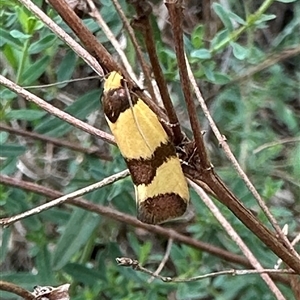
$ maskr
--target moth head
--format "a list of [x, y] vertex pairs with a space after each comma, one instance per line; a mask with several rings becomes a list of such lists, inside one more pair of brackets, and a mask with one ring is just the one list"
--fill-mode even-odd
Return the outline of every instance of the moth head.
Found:
[[123, 78], [118, 72], [114, 71], [109, 74], [107, 79], [105, 80], [104, 87], [104, 92], [108, 92], [106, 91], [117, 89], [121, 87], [122, 85]]

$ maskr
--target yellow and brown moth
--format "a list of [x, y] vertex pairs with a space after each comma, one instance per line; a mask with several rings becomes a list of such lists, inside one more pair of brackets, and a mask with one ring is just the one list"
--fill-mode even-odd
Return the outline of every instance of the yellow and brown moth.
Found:
[[121, 153], [125, 160], [131, 175], [136, 190], [137, 214], [138, 219], [145, 223], [156, 224], [177, 218], [183, 215], [186, 210], [189, 199], [189, 193], [187, 184], [174, 146], [163, 127], [159, 121], [157, 115], [139, 98], [133, 93], [129, 93], [125, 87], [123, 78], [118, 72], [111, 72], [104, 83], [103, 102], [104, 113], [110, 128], [114, 136]]

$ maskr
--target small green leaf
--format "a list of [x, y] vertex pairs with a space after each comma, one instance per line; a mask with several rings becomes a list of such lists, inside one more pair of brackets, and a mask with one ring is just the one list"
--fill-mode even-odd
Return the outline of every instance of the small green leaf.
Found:
[[211, 58], [211, 54], [209, 50], [202, 48], [204, 49], [201, 49], [195, 50], [191, 52], [191, 56], [192, 58], [205, 59], [209, 59]]
[[2, 44], [6, 43], [20, 50], [22, 48], [22, 44], [19, 39], [16, 38], [11, 35], [10, 32], [2, 28], [0, 28], [0, 43]]
[[198, 25], [194, 30], [191, 36], [191, 42], [193, 46], [193, 47], [198, 49], [201, 48], [201, 47], [203, 43], [204, 30], [204, 26], [202, 25]]
[[23, 33], [18, 30], [15, 29], [10, 32], [11, 36], [17, 39], [27, 39], [31, 37], [31, 35], [27, 34], [25, 34]]
[[276, 0], [277, 2], [288, 3], [296, 2], [296, 0]]
[[21, 79], [22, 85], [29, 85], [31, 84], [43, 74], [48, 66], [50, 61], [50, 57], [48, 56], [44, 56], [39, 60], [32, 64], [22, 75], [22, 81]]
[[76, 63], [77, 57], [74, 51], [68, 51], [58, 68], [57, 73], [57, 81], [59, 82], [63, 81], [68, 80], [70, 79], [73, 73]]
[[246, 21], [242, 19], [242, 18], [231, 11], [228, 11], [228, 15], [230, 18], [231, 19], [238, 23], [242, 25], [246, 25], [247, 23]]
[[19, 109], [21, 110], [12, 110], [6, 114], [6, 118], [10, 120], [21, 120], [30, 121], [37, 120], [41, 118], [47, 114], [47, 112], [39, 110], [23, 109]]
[[58, 242], [54, 253], [53, 262], [53, 268], [57, 270], [60, 269], [68, 263], [76, 252], [77, 252], [86, 244], [92, 233], [99, 223], [100, 217], [95, 215], [91, 215], [90, 212], [81, 210], [79, 209], [75, 209], [65, 229]]
[[13, 157], [21, 155], [26, 151], [26, 148], [23, 146], [22, 146], [15, 144], [3, 144], [5, 145], [1, 145], [1, 151], [0, 155], [3, 157]]
[[47, 48], [51, 47], [57, 39], [57, 38], [54, 34], [50, 34], [48, 35], [42, 39], [37, 41], [30, 45], [29, 50], [28, 50], [30, 54], [34, 54], [39, 53]]
[[240, 45], [234, 42], [231, 42], [230, 45], [231, 45], [233, 49], [233, 53], [236, 58], [240, 60], [244, 60], [247, 56], [248, 54], [248, 50]]
[[231, 80], [231, 79], [228, 75], [223, 73], [215, 72], [214, 75], [215, 80], [214, 83], [217, 84], [221, 85], [229, 83]]
[[272, 20], [276, 18], [276, 15], [272, 14], [266, 15], [267, 14], [263, 14], [260, 18], [259, 20], [255, 21], [255, 25], [258, 25], [265, 22]]
[[223, 30], [218, 32], [212, 40], [211, 43], [211, 50], [213, 50], [220, 47], [219, 44], [223, 43], [223, 42], [229, 38], [229, 31], [226, 29]]
[[0, 134], [0, 144], [4, 144], [7, 140], [9, 135], [7, 132], [3, 131], [1, 131]]
[[93, 269], [88, 268], [80, 264], [76, 263], [69, 263], [63, 268], [64, 272], [65, 272], [71, 276], [77, 282], [83, 283], [83, 284], [92, 286], [101, 280], [106, 280], [106, 275], [100, 272]]
[[213, 3], [212, 7], [215, 12], [219, 17], [225, 26], [230, 32], [234, 29], [231, 21], [228, 14], [228, 11], [223, 8], [223, 6], [218, 3]]

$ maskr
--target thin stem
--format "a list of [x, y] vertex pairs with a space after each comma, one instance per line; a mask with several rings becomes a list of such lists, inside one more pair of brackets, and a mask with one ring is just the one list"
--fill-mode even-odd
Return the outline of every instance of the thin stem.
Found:
[[197, 113], [195, 104], [193, 100], [191, 90], [191, 86], [188, 74], [186, 58], [184, 48], [183, 38], [182, 23], [182, 1], [177, 1], [169, 0], [165, 2], [169, 12], [173, 35], [176, 55], [177, 58], [181, 84], [186, 103], [192, 130], [193, 131], [197, 152], [199, 155], [201, 163], [201, 172], [204, 172], [210, 169], [211, 167], [206, 151], [206, 150], [201, 132], [200, 124], [197, 118]]
[[30, 43], [30, 39], [28, 38], [27, 38], [24, 44], [22, 51], [22, 53], [18, 68], [17, 73], [16, 79], [16, 83], [20, 83], [21, 77], [22, 76], [25, 64], [28, 55], [28, 51]]
[[[134, 217], [120, 212], [112, 208], [92, 203], [81, 198], [68, 200], [68, 204], [69, 204], [98, 214], [129, 225], [146, 230], [150, 233], [157, 234], [181, 243], [211, 254], [230, 262], [242, 265], [246, 267], [251, 267], [251, 265], [245, 257], [235, 254], [215, 246], [197, 240], [189, 236], [180, 233], [172, 229], [159, 226], [155, 226], [143, 223], [138, 220]], [[0, 183], [36, 193], [51, 198], [57, 198], [62, 196], [63, 194], [52, 189], [30, 182], [20, 180], [6, 176], [0, 175]], [[285, 278], [275, 274], [273, 278], [288, 285], [288, 280]], [[4, 219], [0, 219], [1, 223]]]
[[63, 140], [47, 136], [33, 132], [25, 131], [27, 130], [18, 129], [2, 124], [0, 124], [0, 130], [1, 130], [14, 134], [34, 139], [43, 141], [47, 143], [51, 143], [57, 146], [68, 148], [72, 150], [87, 154], [94, 155], [102, 159], [108, 160], [112, 160], [110, 158], [102, 154], [98, 147], [94, 146], [87, 148], [82, 147], [76, 144]]
[[[215, 277], [223, 275], [230, 275], [234, 276], [239, 275], [262, 274], [266, 273], [273, 274], [279, 273], [286, 274], [297, 275], [293, 270], [289, 269], [280, 270], [270, 269], [263, 269], [259, 271], [257, 270], [239, 270], [233, 269], [210, 273], [194, 277], [188, 278], [182, 278], [168, 277], [157, 275], [152, 271], [140, 265], [140, 264], [137, 260], [126, 257], [120, 257], [115, 259], [119, 266], [126, 267], [132, 267], [133, 270], [139, 271], [152, 276], [161, 280], [164, 282], [173, 283], [182, 283], [187, 282], [198, 281], [203, 279]], [[286, 298], [281, 298], [284, 299]]]
[[224, 48], [231, 42], [237, 40], [240, 35], [244, 33], [247, 29], [253, 26], [255, 22], [259, 20], [259, 19], [266, 11], [272, 4], [275, 0], [267, 0], [263, 2], [263, 3], [255, 13], [250, 15], [245, 22], [248, 23], [244, 25], [230, 33], [228, 37], [223, 40], [212, 49], [210, 50], [211, 54], [215, 53]]
[[148, 89], [149, 92], [152, 99], [155, 103], [157, 103], [153, 85], [152, 85], [150, 68], [147, 64], [145, 59], [144, 59], [142, 51], [139, 45], [135, 36], [135, 33], [129, 22], [126, 17], [120, 5], [117, 0], [112, 0], [113, 3], [122, 21], [124, 26], [127, 31], [131, 41], [132, 42], [136, 52], [138, 60], [140, 64], [143, 71]]
[[28, 291], [17, 285], [13, 283], [4, 281], [0, 281], [0, 290], [9, 292], [22, 297], [23, 299], [28, 300], [32, 300], [36, 299], [34, 295]]
[[69, 114], [64, 112], [48, 103], [42, 99], [24, 89], [18, 85], [4, 77], [5, 76], [0, 75], [0, 84], [5, 86], [12, 91], [23, 97], [28, 101], [32, 101], [40, 107], [51, 114], [65, 121], [78, 128], [106, 141], [110, 143], [114, 144], [114, 139], [111, 135], [93, 127], [86, 123], [74, 117]]
[[[194, 91], [204, 114], [208, 121], [210, 126], [226, 155], [233, 165], [237, 172], [244, 182], [268, 218], [270, 222], [275, 229], [278, 236], [280, 237], [281, 241], [278, 241], [278, 237], [276, 236], [269, 230], [245, 208], [243, 204], [234, 196], [217, 175], [208, 173], [209, 177], [207, 177], [205, 183], [209, 185], [217, 195], [219, 200], [232, 210], [237, 217], [254, 233], [275, 253], [287, 263], [291, 267], [296, 269], [300, 274], [300, 262], [299, 255], [291, 245], [286, 236], [282, 232], [275, 219], [262, 199], [256, 189], [240, 166], [226, 141], [226, 138], [221, 134], [212, 117], [197, 85], [189, 64], [187, 63], [190, 81], [194, 89]], [[282, 242], [286, 245], [284, 246], [281, 242]]]
[[11, 217], [5, 218], [0, 220], [0, 225], [7, 226], [18, 221], [33, 215], [38, 214], [43, 211], [47, 210], [53, 207], [61, 204], [69, 200], [83, 195], [105, 186], [110, 184], [120, 179], [129, 176], [129, 170], [125, 170], [106, 178], [101, 181], [68, 194], [60, 197], [49, 202], [32, 209], [20, 214]]
[[[21, 3], [30, 11], [35, 15], [51, 30], [61, 39], [79, 56], [101, 77], [103, 77], [104, 73], [102, 68], [93, 56], [92, 56], [69, 35], [64, 31], [49, 17], [37, 6], [33, 2], [29, 0], [17, 0]], [[63, 2], [65, 1], [60, 1]]]
[[[194, 189], [199, 196], [215, 217], [230, 237], [235, 242], [242, 252], [248, 259], [254, 268], [258, 271], [262, 271], [264, 269], [259, 262], [244, 242], [231, 225], [225, 218], [221, 213], [217, 207], [204, 191], [200, 187], [190, 180], [189, 179], [189, 183]], [[269, 275], [264, 273], [260, 275], [262, 278], [276, 297], [279, 300], [284, 300], [285, 298], [277, 287], [271, 279]]]

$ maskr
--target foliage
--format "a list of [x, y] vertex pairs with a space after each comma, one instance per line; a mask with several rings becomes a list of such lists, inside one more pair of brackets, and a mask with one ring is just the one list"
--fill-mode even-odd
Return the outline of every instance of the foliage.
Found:
[[[286, 51], [299, 46], [300, 6], [295, 1], [265, 2], [271, 7], [262, 14], [257, 7], [249, 7], [249, 2], [228, 1], [228, 9], [216, 2], [212, 6], [215, 16], [209, 24], [204, 24], [201, 14], [196, 15], [197, 22], [188, 26], [185, 37], [187, 54], [213, 117], [239, 161], [265, 200], [281, 226], [288, 224], [292, 238], [299, 227], [300, 114], [299, 55], [285, 60], [275, 59]], [[72, 299], [142, 299], [146, 294], [147, 299], [273, 299], [269, 290], [259, 276], [253, 275], [246, 277], [219, 277], [192, 283], [168, 284], [156, 279], [149, 284], [147, 275], [116, 265], [115, 258], [121, 256], [135, 257], [147, 268], [155, 270], [163, 257], [166, 246], [165, 238], [130, 227], [126, 225], [72, 206], [64, 206], [46, 211], [3, 230], [0, 258], [2, 280], [11, 281], [29, 290], [36, 285], [56, 285], [67, 282], [72, 283], [71, 291]], [[99, 101], [102, 91], [97, 80], [65, 83], [72, 78], [83, 78], [92, 74], [91, 70], [39, 20], [20, 4], [2, 0], [0, 39], [1, 55], [1, 73], [61, 109], [82, 120], [102, 129], [107, 129]], [[64, 193], [68, 193], [98, 181], [126, 167], [117, 149], [108, 147], [16, 95], [1, 86], [1, 121], [11, 126], [64, 140], [89, 148], [97, 145], [101, 150], [102, 160], [92, 154], [75, 152], [66, 148], [12, 134], [4, 130], [0, 132], [1, 154], [1, 174], [19, 177]], [[215, 271], [232, 268], [234, 264], [185, 245], [174, 242], [169, 259], [162, 273], [166, 276], [190, 277]], [[176, 227], [179, 231], [205, 242], [240, 254], [234, 242], [227, 237], [221, 227], [197, 196], [191, 193], [195, 217], [189, 224]], [[183, 110], [183, 98], [180, 89], [176, 58], [170, 45], [168, 25], [161, 31], [155, 26], [155, 34], [160, 62], [170, 86], [171, 95], [186, 131], [190, 132], [186, 114]], [[265, 218], [251, 195], [223, 155], [199, 111], [199, 117], [206, 131], [206, 139], [212, 161], [217, 171], [235, 194], [265, 222]], [[128, 178], [84, 196], [93, 203], [110, 206], [129, 214], [135, 215], [132, 184]], [[0, 196], [1, 217], [17, 214], [46, 201], [45, 197], [2, 184]], [[265, 267], [273, 268], [277, 258], [260, 242], [223, 206], [219, 206], [223, 213]], [[101, 0], [100, 13], [116, 36], [126, 39], [121, 22], [111, 2]], [[84, 16], [84, 22], [111, 53], [115, 52], [102, 32], [90, 16]], [[36, 0], [55, 21], [69, 33], [70, 30], [52, 8]], [[132, 45], [128, 41], [125, 51], [137, 73], [136, 58]], [[279, 285], [287, 299], [293, 299], [293, 293], [286, 285]], [[133, 16], [133, 9], [122, 0], [122, 4], [129, 17]], [[195, 7], [187, 5], [186, 12], [190, 15]], [[2, 299], [13, 299], [11, 295], [3, 293]], [[60, 83], [49, 87], [43, 85], [55, 82]]]

